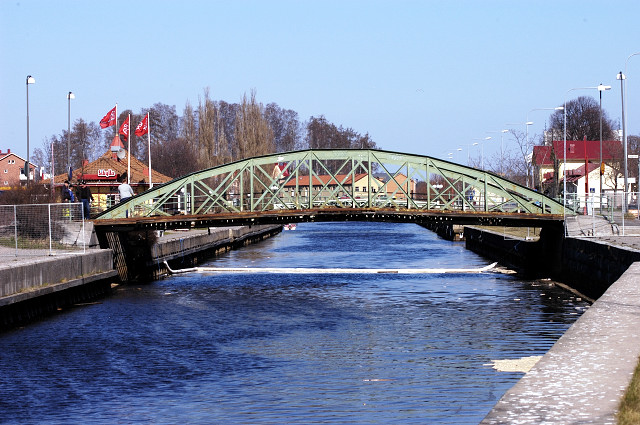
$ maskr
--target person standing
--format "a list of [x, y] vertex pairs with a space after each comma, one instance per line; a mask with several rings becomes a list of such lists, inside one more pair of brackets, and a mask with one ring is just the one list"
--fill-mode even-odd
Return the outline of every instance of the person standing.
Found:
[[70, 187], [70, 184], [68, 180], [64, 180], [64, 186], [62, 189], [62, 201], [67, 203], [71, 203], [75, 201], [75, 197]]
[[120, 202], [124, 202], [127, 199], [135, 195], [134, 194], [132, 187], [127, 183], [125, 178], [121, 178], [121, 183], [118, 187], [118, 189], [120, 197]]
[[79, 191], [79, 197], [83, 205], [84, 218], [86, 219], [90, 218], [90, 205], [93, 200], [92, 194], [90, 188], [87, 186], [86, 181], [82, 180]]
[[[122, 176], [120, 180], [122, 183], [118, 186], [118, 190], [120, 195], [120, 202], [125, 202], [126, 200], [134, 195], [133, 189], [131, 187], [127, 182], [126, 184], [126, 177]], [[129, 210], [127, 209], [126, 214], [125, 212], [125, 217], [128, 217]]]

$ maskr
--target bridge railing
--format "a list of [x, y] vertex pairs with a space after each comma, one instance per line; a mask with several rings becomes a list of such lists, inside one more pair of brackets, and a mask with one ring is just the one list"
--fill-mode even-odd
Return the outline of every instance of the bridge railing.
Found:
[[104, 212], [97, 218], [115, 218], [130, 215], [150, 216], [184, 214], [206, 214], [250, 212], [266, 212], [285, 209], [347, 208], [384, 208], [478, 212], [532, 213], [539, 214], [563, 214], [562, 205], [538, 192], [512, 182], [492, 173], [429, 157], [376, 150], [306, 150], [251, 158], [193, 173], [154, 188]]

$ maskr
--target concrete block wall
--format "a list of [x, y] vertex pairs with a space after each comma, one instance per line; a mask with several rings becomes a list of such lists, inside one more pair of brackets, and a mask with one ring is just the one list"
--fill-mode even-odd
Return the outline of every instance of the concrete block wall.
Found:
[[529, 241], [505, 238], [503, 234], [473, 227], [465, 227], [466, 248], [470, 250], [499, 262], [531, 273], [537, 277], [548, 277], [568, 285], [590, 298], [597, 299], [635, 262], [640, 260], [640, 251], [629, 248], [624, 248], [593, 238], [563, 238], [550, 232], [546, 236], [543, 229], [540, 241]]
[[0, 296], [6, 296], [46, 285], [61, 283], [75, 279], [113, 270], [113, 254], [111, 250], [89, 250], [83, 254], [60, 255], [44, 258], [40, 257], [36, 260], [23, 262], [15, 265], [7, 264], [0, 269]]

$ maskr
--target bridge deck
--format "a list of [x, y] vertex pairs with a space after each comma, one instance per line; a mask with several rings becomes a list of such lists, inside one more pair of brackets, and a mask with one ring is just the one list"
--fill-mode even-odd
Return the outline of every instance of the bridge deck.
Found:
[[564, 216], [556, 214], [533, 214], [492, 212], [425, 210], [414, 210], [355, 208], [320, 208], [318, 209], [292, 210], [277, 210], [262, 212], [223, 213], [200, 215], [186, 215], [147, 217], [136, 217], [95, 220], [94, 225], [101, 230], [111, 229], [118, 230], [159, 230], [181, 228], [195, 228], [263, 224], [282, 224], [299, 222], [347, 221], [411, 222], [421, 224], [426, 224], [435, 222], [451, 224], [527, 227], [562, 226]]

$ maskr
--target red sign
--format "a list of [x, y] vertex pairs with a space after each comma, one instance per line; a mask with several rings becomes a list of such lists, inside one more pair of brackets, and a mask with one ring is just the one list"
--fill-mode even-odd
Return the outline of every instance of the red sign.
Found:
[[116, 172], [112, 169], [98, 169], [98, 170], [97, 174], [84, 174], [84, 179], [87, 180], [115, 180], [118, 176]]

